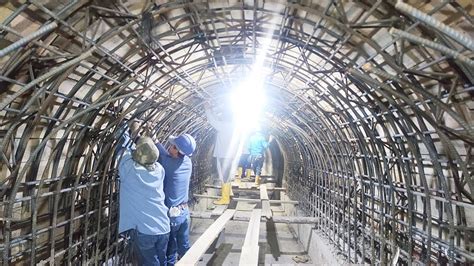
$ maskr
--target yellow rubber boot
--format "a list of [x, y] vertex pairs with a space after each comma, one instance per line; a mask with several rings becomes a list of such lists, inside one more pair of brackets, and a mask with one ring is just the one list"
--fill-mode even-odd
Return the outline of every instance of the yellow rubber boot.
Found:
[[241, 175], [242, 177], [243, 168], [242, 167], [238, 167], [238, 172], [236, 178], [235, 176], [235, 181], [236, 185], [240, 186], [241, 182]]
[[237, 177], [240, 178], [242, 176], [243, 168], [242, 167], [238, 167]]
[[246, 178], [250, 178], [251, 174], [251, 169], [246, 169]]
[[260, 185], [260, 177], [258, 174], [255, 178], [255, 185], [258, 186]]
[[219, 205], [228, 205], [230, 202], [230, 197], [231, 183], [229, 182], [230, 183], [225, 183], [222, 185], [221, 192], [222, 194], [220, 199], [218, 200], [213, 202], [214, 204]]

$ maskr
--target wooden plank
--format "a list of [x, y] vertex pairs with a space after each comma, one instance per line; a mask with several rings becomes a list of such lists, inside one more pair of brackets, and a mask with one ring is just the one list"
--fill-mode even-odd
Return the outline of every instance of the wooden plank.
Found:
[[262, 208], [262, 210], [261, 214], [268, 219], [272, 218], [272, 213], [269, 200], [268, 198], [268, 194], [266, 184], [262, 184], [261, 186], [260, 184], [260, 196]]
[[268, 197], [267, 187], [266, 184], [262, 184], [261, 186], [260, 184], [260, 199], [262, 200], [266, 200], [270, 199]]
[[267, 200], [262, 200], [262, 216], [266, 217], [267, 219], [271, 219], [273, 215], [272, 212], [269, 201]]
[[[320, 218], [314, 217], [307, 217], [287, 216], [273, 216], [273, 222], [276, 223], [302, 224], [314, 224], [318, 223], [319, 219]], [[191, 211], [190, 217], [194, 218], [201, 219], [211, 219], [211, 212], [203, 212]], [[232, 219], [232, 220], [237, 221], [247, 221], [251, 220], [249, 216], [245, 216], [239, 215], [241, 216], [234, 215]]]
[[254, 209], [252, 212], [247, 230], [246, 236], [242, 248], [239, 265], [258, 265], [259, 246], [258, 246], [260, 226], [261, 213], [261, 209]]
[[226, 210], [199, 238], [191, 247], [186, 253], [178, 262], [176, 265], [195, 265], [206, 251], [219, 234], [223, 229], [228, 221], [232, 218], [235, 213], [235, 210]]
[[251, 212], [257, 205], [257, 203], [254, 203], [242, 201], [238, 201], [237, 203], [236, 201], [236, 206], [232, 209], [236, 209], [236, 211], [244, 211]]
[[[288, 204], [297, 205], [300, 203], [298, 201], [288, 200], [269, 200], [270, 204], [271, 203]], [[238, 198], [232, 198], [233, 201], [242, 201], [252, 203], [258, 203], [262, 201], [260, 199], [256, 199]], [[193, 194], [194, 197], [199, 198], [218, 199], [222, 198], [219, 196], [215, 196], [199, 194]]]
[[[259, 191], [254, 189], [257, 187], [254, 186], [254, 183], [248, 183], [244, 182], [241, 184], [250, 185], [249, 187], [242, 186], [242, 187], [237, 188], [233, 188], [233, 190], [238, 191]], [[276, 190], [274, 191], [286, 191], [286, 188], [278, 187], [270, 187], [266, 189], [270, 191]], [[205, 187], [208, 188], [214, 188], [221, 189], [221, 186], [206, 184]]]
[[[258, 265], [258, 261], [259, 249], [258, 244], [257, 247], [251, 247], [243, 246], [242, 248], [241, 255], [239, 263], [239, 265]], [[245, 253], [245, 257], [244, 255]]]
[[213, 216], [218, 216], [222, 215], [227, 208], [228, 205], [217, 205], [214, 209], [211, 214]]
[[258, 246], [259, 235], [260, 225], [261, 213], [261, 209], [254, 209], [251, 214], [249, 224], [248, 226], [246, 235], [243, 246]]

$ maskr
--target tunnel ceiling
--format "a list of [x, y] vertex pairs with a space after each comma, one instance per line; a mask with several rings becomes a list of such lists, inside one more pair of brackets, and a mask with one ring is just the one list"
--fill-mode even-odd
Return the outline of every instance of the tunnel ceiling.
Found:
[[[204, 158], [213, 133], [204, 116], [205, 102], [222, 103], [222, 98], [246, 77], [259, 76], [268, 97], [263, 125], [277, 140], [284, 155], [289, 186], [307, 186], [309, 195], [327, 186], [376, 187], [381, 190], [367, 194], [373, 198], [381, 197], [383, 188], [390, 187], [389, 197], [395, 200], [397, 193], [422, 196], [424, 207], [417, 207], [417, 200], [407, 202], [410, 219], [417, 215], [416, 209], [430, 209], [431, 199], [446, 205], [445, 215], [422, 225], [427, 232], [418, 236], [429, 243], [427, 249], [446, 249], [459, 255], [449, 254], [449, 261], [464, 261], [473, 257], [469, 252], [474, 220], [471, 216], [473, 199], [472, 146], [474, 139], [472, 118], [474, 70], [473, 51], [473, 7], [471, 1], [409, 1], [405, 3], [390, 1], [232, 1], [63, 1], [1, 1], [0, 80], [1, 191], [6, 247], [14, 237], [10, 234], [16, 214], [14, 199], [41, 194], [42, 188], [57, 191], [66, 186], [76, 187], [87, 180], [108, 180], [114, 164], [112, 152], [125, 120], [136, 118], [149, 123], [159, 139], [181, 132], [192, 132], [197, 138], [200, 149], [196, 158]], [[444, 223], [450, 231], [449, 236], [439, 235], [436, 241], [430, 238], [432, 223]], [[380, 210], [393, 215], [377, 222], [400, 220], [395, 207]], [[462, 243], [449, 242], [453, 234], [462, 239]], [[59, 181], [58, 187], [49, 188], [48, 183]], [[4, 262], [12, 259], [5, 252]], [[241, 108], [253, 108], [244, 103]]]

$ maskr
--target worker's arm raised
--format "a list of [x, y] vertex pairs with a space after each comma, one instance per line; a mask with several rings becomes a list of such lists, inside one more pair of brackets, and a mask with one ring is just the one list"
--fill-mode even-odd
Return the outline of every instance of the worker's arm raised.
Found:
[[[118, 169], [120, 174], [120, 178], [121, 182], [126, 182], [127, 174], [134, 166], [134, 162], [132, 156], [132, 149], [134, 149], [134, 144], [131, 135], [132, 130], [126, 122], [123, 126], [123, 132], [121, 135], [117, 145], [117, 159], [119, 159]], [[134, 130], [137, 128], [131, 124]]]
[[159, 151], [160, 155], [160, 157], [165, 155], [169, 155], [169, 153], [167, 149], [165, 149], [165, 148], [162, 144], [158, 142], [158, 143], [155, 144]]

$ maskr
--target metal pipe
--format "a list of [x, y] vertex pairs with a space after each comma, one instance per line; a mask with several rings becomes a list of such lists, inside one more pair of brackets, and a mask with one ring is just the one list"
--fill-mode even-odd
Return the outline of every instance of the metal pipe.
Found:
[[431, 41], [428, 40], [395, 28], [393, 28], [388, 32], [392, 35], [400, 36], [401, 37], [411, 41], [431, 48], [437, 50], [458, 60], [471, 66], [472, 67], [474, 67], [474, 61], [470, 59], [462, 54], [456, 51], [438, 43]]
[[472, 51], [474, 51], [474, 41], [470, 37], [463, 34], [441, 22], [429, 15], [428, 15], [421, 11], [407, 4], [406, 4], [399, 0], [396, 4], [395, 8], [421, 21], [442, 32]]
[[14, 43], [13, 43], [7, 47], [1, 50], [0, 51], [0, 58], [1, 58], [20, 48], [28, 43], [33, 40], [45, 34], [58, 27], [58, 25], [55, 21], [51, 23], [46, 25], [40, 28], [35, 32], [27, 36], [22, 38]]

